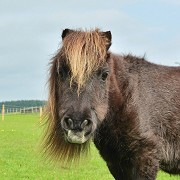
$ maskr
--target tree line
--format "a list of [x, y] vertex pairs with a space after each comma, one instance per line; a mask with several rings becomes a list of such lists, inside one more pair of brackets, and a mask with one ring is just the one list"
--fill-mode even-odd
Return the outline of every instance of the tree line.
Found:
[[1, 108], [3, 103], [5, 106], [5, 107], [18, 108], [30, 107], [43, 106], [46, 104], [46, 101], [42, 100], [19, 100], [15, 101], [8, 101], [0, 102], [0, 106]]

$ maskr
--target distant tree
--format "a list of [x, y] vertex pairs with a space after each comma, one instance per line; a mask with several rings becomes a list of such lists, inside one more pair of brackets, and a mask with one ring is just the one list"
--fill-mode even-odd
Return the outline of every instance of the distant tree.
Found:
[[20, 100], [16, 101], [10, 101], [0, 102], [0, 107], [1, 109], [3, 103], [5, 106], [5, 107], [14, 108], [20, 108], [29, 107], [44, 106], [46, 103], [46, 101], [42, 100]]

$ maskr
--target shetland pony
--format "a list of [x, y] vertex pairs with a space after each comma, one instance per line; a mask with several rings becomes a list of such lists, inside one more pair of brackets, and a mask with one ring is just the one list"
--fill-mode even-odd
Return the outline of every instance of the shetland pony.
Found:
[[138, 180], [142, 179], [155, 180], [159, 169], [172, 174], [180, 175], [180, 67], [168, 67], [154, 64], [147, 61], [145, 59], [130, 55], [115, 55], [109, 51], [111, 44], [111, 31], [102, 32], [98, 29], [87, 31], [65, 29], [62, 33], [62, 45], [55, 56], [52, 59], [50, 68], [49, 89], [49, 97], [47, 111], [48, 126], [44, 142], [45, 151], [49, 156], [62, 163], [73, 162], [77, 161], [83, 154], [88, 152], [89, 147], [89, 143], [92, 139], [115, 179], [128, 180]]

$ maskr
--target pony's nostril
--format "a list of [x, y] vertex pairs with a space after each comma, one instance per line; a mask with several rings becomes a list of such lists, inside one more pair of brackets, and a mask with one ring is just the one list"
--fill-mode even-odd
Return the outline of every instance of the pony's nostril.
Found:
[[82, 128], [84, 129], [87, 125], [88, 126], [92, 123], [91, 120], [86, 119], [82, 122], [81, 127]]
[[84, 120], [81, 125], [82, 129], [83, 128], [88, 124], [88, 120]]
[[73, 120], [71, 118], [67, 117], [65, 117], [64, 120], [65, 123], [67, 128], [70, 129], [74, 128], [73, 127]]

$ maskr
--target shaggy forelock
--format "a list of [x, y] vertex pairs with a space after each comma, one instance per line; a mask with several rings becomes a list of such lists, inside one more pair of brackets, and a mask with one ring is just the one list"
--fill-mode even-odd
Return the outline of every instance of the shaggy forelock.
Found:
[[106, 48], [108, 44], [108, 40], [99, 29], [94, 29], [96, 30], [86, 31], [86, 32], [78, 30], [79, 31], [74, 31], [66, 36], [63, 40], [62, 45], [61, 52], [63, 56], [65, 56], [66, 60], [71, 72], [71, 82], [74, 81], [78, 84], [78, 90], [83, 86], [86, 81], [94, 71], [96, 71], [99, 67], [103, 65], [106, 60], [106, 55], [107, 51]]

